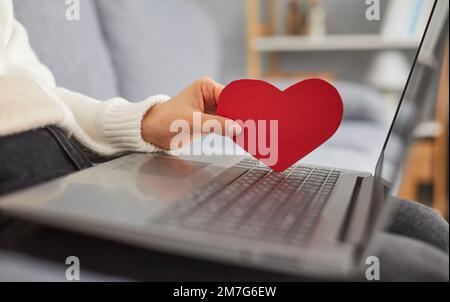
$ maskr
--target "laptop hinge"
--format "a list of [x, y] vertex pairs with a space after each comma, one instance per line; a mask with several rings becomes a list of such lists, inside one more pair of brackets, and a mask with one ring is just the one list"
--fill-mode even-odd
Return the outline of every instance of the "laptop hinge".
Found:
[[341, 235], [341, 240], [354, 246], [361, 246], [367, 238], [366, 234], [369, 220], [371, 205], [372, 194], [374, 178], [372, 177], [358, 177], [354, 190], [349, 210], [347, 214], [346, 223], [343, 228]]

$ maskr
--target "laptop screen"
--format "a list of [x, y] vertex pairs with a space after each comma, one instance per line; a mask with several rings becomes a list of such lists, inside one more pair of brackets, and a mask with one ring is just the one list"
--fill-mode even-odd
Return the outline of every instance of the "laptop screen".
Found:
[[416, 126], [422, 112], [428, 106], [427, 102], [434, 102], [433, 98], [429, 96], [430, 88], [439, 72], [435, 68], [441, 64], [437, 63], [440, 54], [440, 50], [447, 36], [445, 29], [448, 24], [448, 13], [449, 1], [445, 0], [437, 0], [434, 4], [432, 11], [408, 78], [397, 108], [380, 156], [377, 165], [375, 173], [376, 181], [381, 182], [386, 185], [392, 191], [394, 183], [398, 178], [408, 145], [411, 139], [413, 130]]

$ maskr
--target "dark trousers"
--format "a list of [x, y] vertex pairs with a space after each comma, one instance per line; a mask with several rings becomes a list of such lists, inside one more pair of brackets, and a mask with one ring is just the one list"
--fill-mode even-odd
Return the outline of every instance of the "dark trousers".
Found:
[[55, 127], [49, 126], [50, 127], [41, 128], [23, 133], [0, 138], [0, 195], [50, 180], [86, 168], [91, 167], [93, 163], [89, 157], [89, 153], [82, 149], [82, 147], [75, 142], [69, 140], [61, 130]]

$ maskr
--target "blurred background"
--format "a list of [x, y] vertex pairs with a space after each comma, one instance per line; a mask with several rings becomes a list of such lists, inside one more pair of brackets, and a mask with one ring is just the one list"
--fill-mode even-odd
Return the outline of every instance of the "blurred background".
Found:
[[[426, 5], [421, 13], [404, 22], [405, 11], [397, 11], [398, 7], [396, 1], [380, 0], [380, 20], [366, 20], [366, 12], [369, 8], [365, 1], [351, 0], [323, 0], [319, 1], [309, 0], [273, 0], [251, 1], [233, 0], [224, 2], [205, 0], [195, 0], [205, 8], [212, 17], [222, 37], [223, 60], [221, 75], [225, 80], [248, 76], [260, 77], [263, 75], [271, 77], [282, 77], [301, 73], [307, 74], [327, 75], [331, 77], [365, 83], [368, 78], [361, 75], [368, 75], [373, 58], [382, 50], [388, 49], [398, 51], [396, 63], [402, 69], [398, 73], [397, 86], [403, 86], [405, 74], [408, 72], [433, 1], [418, 0]], [[404, 33], [395, 27], [405, 24]], [[416, 5], [414, 1], [399, 1], [406, 2], [412, 6]], [[414, 27], [410, 32], [409, 26]], [[229, 22], [232, 15], [233, 22]], [[381, 79], [376, 79], [381, 83]]]
[[[343, 123], [334, 137], [307, 157], [302, 162], [373, 172], [392, 117], [409, 73], [433, 4], [433, 0], [389, 0], [371, 1], [351, 0], [115, 0], [80, 0], [80, 20], [68, 20], [65, 13], [69, 5], [62, 0], [14, 0], [16, 18], [28, 29], [31, 44], [38, 56], [53, 72], [59, 85], [101, 99], [119, 96], [135, 101], [160, 93], [174, 95], [197, 78], [207, 75], [224, 84], [240, 78], [259, 78], [267, 80], [282, 89], [304, 78], [319, 77], [335, 84], [343, 98], [345, 110]], [[420, 122], [414, 131], [416, 139], [409, 149], [406, 161], [402, 166], [402, 176], [397, 185], [400, 196], [432, 205], [444, 216], [448, 214], [448, 62], [445, 58], [445, 50], [440, 46], [432, 63], [432, 83], [421, 108]], [[447, 15], [442, 17], [441, 32], [437, 33], [442, 45], [448, 45], [448, 0], [442, 2], [447, 9]], [[394, 168], [402, 161], [403, 148], [409, 147], [409, 142], [402, 141], [399, 135], [398, 157], [390, 159]]]

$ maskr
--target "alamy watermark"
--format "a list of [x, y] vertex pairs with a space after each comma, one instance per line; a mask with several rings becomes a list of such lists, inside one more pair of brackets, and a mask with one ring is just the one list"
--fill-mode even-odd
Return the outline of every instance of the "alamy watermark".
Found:
[[79, 281], [80, 279], [80, 261], [78, 257], [76, 256], [69, 256], [68, 258], [67, 256], [65, 263], [68, 267], [67, 267], [65, 275], [66, 280], [71, 281]]
[[365, 13], [365, 16], [368, 21], [380, 21], [380, 0], [365, 0], [365, 4], [368, 6]]
[[365, 276], [366, 280], [371, 281], [379, 281], [380, 279], [380, 261], [378, 257], [374, 256], [370, 256], [366, 258], [365, 263], [366, 267], [365, 272]]
[[[240, 155], [235, 144], [233, 150], [226, 148], [223, 140], [216, 136], [208, 136], [201, 140], [199, 139], [202, 134], [209, 133], [221, 133], [234, 138], [237, 145], [244, 146], [248, 153], [252, 155], [259, 155], [260, 158], [264, 159], [264, 163], [269, 166], [275, 165], [278, 160], [278, 155], [279, 125], [277, 120], [248, 120], [244, 121], [240, 120], [226, 120], [224, 126], [218, 120], [210, 120], [202, 121], [202, 114], [199, 112], [194, 112], [192, 118], [192, 123], [186, 120], [181, 119], [173, 121], [170, 126], [170, 132], [175, 134], [170, 143], [170, 149], [175, 150], [191, 144], [193, 148], [184, 148], [177, 154], [182, 155]], [[193, 134], [194, 141], [191, 143], [191, 134]], [[234, 135], [239, 131], [240, 135]]]
[[[366, 281], [381, 281], [380, 270], [380, 259], [376, 256], [368, 256], [365, 260], [365, 270], [364, 272]], [[65, 263], [67, 266], [66, 270], [65, 275], [66, 280], [71, 281], [80, 281], [80, 259], [76, 256], [68, 256], [65, 261]]]
[[79, 21], [80, 19], [80, 1], [78, 0], [65, 0], [66, 7], [65, 12], [65, 16], [66, 20], [71, 21]]

